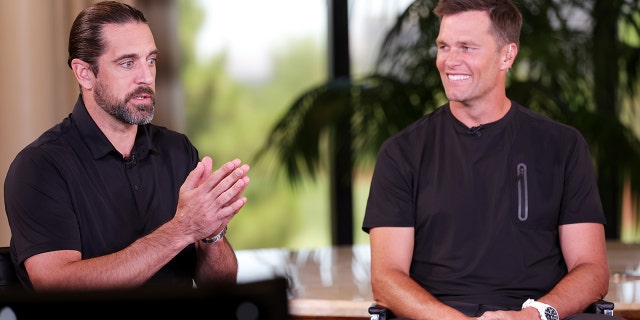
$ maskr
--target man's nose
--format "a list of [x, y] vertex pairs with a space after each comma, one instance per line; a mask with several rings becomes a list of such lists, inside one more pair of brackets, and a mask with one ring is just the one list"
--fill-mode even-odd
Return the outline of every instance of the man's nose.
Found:
[[156, 69], [155, 66], [152, 66], [145, 63], [146, 64], [141, 64], [137, 73], [137, 82], [140, 83], [150, 84], [154, 82], [155, 78]]

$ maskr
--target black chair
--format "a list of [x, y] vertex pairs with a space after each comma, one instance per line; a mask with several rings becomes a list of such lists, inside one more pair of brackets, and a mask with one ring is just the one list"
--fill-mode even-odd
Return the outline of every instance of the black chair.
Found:
[[[370, 316], [370, 320], [385, 320], [396, 319], [396, 316], [388, 309], [384, 307], [378, 305], [374, 302], [368, 309]], [[591, 306], [585, 311], [589, 313], [602, 314], [613, 316], [614, 303], [604, 300], [599, 300], [591, 305]]]
[[4, 247], [0, 247], [0, 291], [4, 291], [22, 287], [17, 277], [15, 269], [11, 258], [10, 251], [8, 246]]

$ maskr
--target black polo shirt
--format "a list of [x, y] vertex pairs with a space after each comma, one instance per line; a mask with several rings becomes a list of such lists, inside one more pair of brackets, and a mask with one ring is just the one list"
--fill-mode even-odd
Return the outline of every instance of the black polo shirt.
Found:
[[[12, 234], [11, 249], [14, 262], [18, 264], [18, 274], [24, 285], [31, 286], [23, 263], [27, 258], [40, 253], [57, 250], [79, 250], [85, 260], [119, 251], [172, 218], [176, 209], [179, 189], [190, 171], [196, 166], [199, 159], [197, 151], [185, 135], [151, 124], [138, 127], [138, 131], [130, 159], [124, 159], [108, 140], [89, 115], [80, 96], [71, 114], [61, 122], [47, 131], [20, 152], [9, 167], [4, 186], [5, 207]], [[191, 286], [195, 268], [195, 247], [191, 245], [164, 267], [150, 282], [163, 281], [176, 282]]]
[[549, 291], [567, 272], [559, 242], [558, 225], [584, 222], [605, 223], [589, 149], [581, 134], [575, 129], [542, 116], [514, 102], [505, 117], [478, 130], [472, 130], [453, 117], [447, 103], [386, 141], [379, 152], [373, 176], [363, 226], [364, 232], [379, 226], [415, 227], [414, 253], [410, 271], [411, 276], [428, 291], [443, 301], [454, 301], [519, 309], [526, 298], [537, 298]]

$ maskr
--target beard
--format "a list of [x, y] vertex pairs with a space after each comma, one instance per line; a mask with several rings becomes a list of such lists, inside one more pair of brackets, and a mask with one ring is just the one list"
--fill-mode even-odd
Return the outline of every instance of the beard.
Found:
[[[144, 125], [149, 124], [153, 119], [155, 107], [155, 94], [151, 88], [147, 87], [139, 87], [125, 96], [124, 99], [120, 99], [109, 93], [107, 88], [98, 80], [94, 93], [94, 98], [97, 104], [106, 112], [115, 118], [127, 124]], [[145, 94], [149, 95], [152, 101], [151, 104], [134, 104], [130, 101], [140, 94]]]

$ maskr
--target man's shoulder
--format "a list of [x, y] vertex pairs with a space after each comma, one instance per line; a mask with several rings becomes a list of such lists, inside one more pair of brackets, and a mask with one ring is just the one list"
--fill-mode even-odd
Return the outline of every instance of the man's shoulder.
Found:
[[143, 127], [149, 137], [154, 144], [159, 144], [169, 143], [167, 144], [181, 143], [191, 145], [190, 140], [186, 134], [181, 132], [164, 126], [152, 124], [148, 124]]
[[48, 154], [56, 152], [58, 150], [67, 150], [72, 146], [68, 140], [69, 136], [71, 133], [69, 121], [66, 119], [45, 131], [38, 137], [22, 149], [20, 153], [37, 154]]
[[446, 105], [438, 108], [416, 120], [390, 137], [390, 138], [395, 139], [405, 136], [418, 135], [423, 135], [425, 131], [427, 131], [434, 128], [440, 124], [447, 119], [446, 115], [447, 111]]
[[514, 101], [514, 107], [516, 107], [516, 110], [521, 117], [527, 118], [531, 121], [538, 121], [542, 123], [547, 123], [551, 125], [557, 125], [564, 126], [566, 125], [552, 118], [545, 114], [541, 111], [535, 110], [521, 105]]
[[524, 121], [520, 121], [520, 127], [528, 127], [535, 131], [544, 130], [539, 133], [561, 134], [571, 134], [569, 135], [579, 134], [579, 131], [575, 127], [552, 118], [542, 113], [520, 105], [515, 103], [519, 116]]
[[65, 165], [70, 156], [75, 154], [73, 150], [72, 141], [67, 139], [68, 129], [63, 121], [44, 132], [37, 138], [22, 149], [16, 154], [8, 169], [5, 182], [6, 186], [10, 185], [15, 186], [18, 181], [30, 177], [34, 179], [50, 180], [50, 178], [65, 167], [71, 166], [73, 164]]

